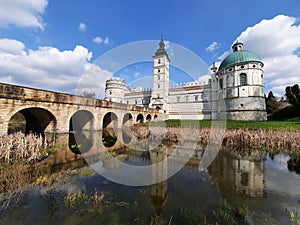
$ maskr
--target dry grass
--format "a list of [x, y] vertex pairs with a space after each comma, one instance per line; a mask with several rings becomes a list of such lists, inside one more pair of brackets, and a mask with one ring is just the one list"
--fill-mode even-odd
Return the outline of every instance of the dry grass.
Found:
[[28, 165], [24, 165], [24, 162], [18, 161], [17, 163], [17, 161], [12, 164], [4, 163], [0, 164], [0, 211], [4, 210], [17, 204], [27, 191], [31, 178], [31, 174], [27, 171], [29, 170], [29, 166]]
[[18, 132], [20, 133], [16, 133], [6, 136], [1, 136], [0, 139], [0, 160], [2, 160], [6, 162], [10, 162], [14, 160], [24, 159], [28, 162], [32, 161], [39, 160], [45, 156], [46, 152], [47, 151], [42, 151], [47, 148], [47, 144], [41, 136], [37, 136], [33, 134], [23, 135], [25, 134]]
[[31, 172], [32, 166], [31, 162], [35, 162], [41, 159], [47, 155], [47, 152], [44, 150], [47, 148], [47, 144], [42, 137], [31, 134], [25, 136], [24, 134], [20, 133], [16, 133], [6, 136], [1, 136], [0, 139], [0, 211], [17, 204], [22, 197], [27, 196], [23, 194], [25, 194], [31, 181]]
[[282, 130], [260, 129], [238, 128], [240, 129], [227, 129], [223, 131], [217, 128], [212, 128], [178, 127], [140, 126], [137, 128], [133, 128], [133, 133], [142, 137], [147, 137], [153, 140], [189, 141], [195, 141], [204, 146], [209, 143], [214, 144], [218, 144], [217, 141], [222, 141], [222, 145], [225, 147], [238, 149], [243, 148], [253, 148], [265, 150], [275, 149], [296, 150], [300, 150], [300, 131], [294, 130]]

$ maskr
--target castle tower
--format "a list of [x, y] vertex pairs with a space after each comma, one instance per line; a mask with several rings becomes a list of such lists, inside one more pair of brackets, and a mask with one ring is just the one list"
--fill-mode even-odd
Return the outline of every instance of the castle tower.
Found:
[[[257, 55], [250, 51], [243, 50], [243, 43], [237, 42], [232, 46], [233, 52], [224, 59], [220, 65], [216, 76], [218, 84], [217, 92], [219, 104], [218, 104], [217, 112], [222, 113], [226, 113], [227, 120], [251, 120], [262, 121], [267, 119], [264, 94], [263, 73], [263, 64]], [[225, 106], [220, 103], [225, 101]]]
[[117, 78], [111, 78], [113, 79], [109, 79], [106, 81], [105, 96], [105, 100], [108, 101], [116, 102], [121, 103], [125, 103], [124, 100], [124, 96], [127, 89], [125, 80], [124, 80]]
[[169, 80], [169, 67], [170, 61], [167, 53], [165, 49], [165, 44], [163, 40], [161, 39], [159, 46], [153, 57], [154, 61], [153, 70], [153, 84], [151, 100], [150, 107], [164, 110], [166, 113], [168, 110], [168, 102]]

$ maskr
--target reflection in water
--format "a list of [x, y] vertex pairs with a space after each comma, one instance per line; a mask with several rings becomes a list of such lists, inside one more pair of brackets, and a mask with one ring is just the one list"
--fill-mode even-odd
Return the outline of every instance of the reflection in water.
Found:
[[290, 158], [287, 163], [289, 171], [294, 171], [298, 174], [300, 174], [300, 154], [292, 153], [290, 156]]
[[[287, 209], [300, 208], [300, 176], [296, 174], [299, 169], [299, 155], [275, 155], [273, 161], [263, 153], [254, 152], [246, 156], [236, 152], [224, 150], [220, 152], [207, 170], [199, 172], [198, 168], [204, 152], [198, 145], [194, 151], [195, 144], [187, 142], [173, 143], [157, 143], [150, 146], [147, 138], [138, 138], [128, 129], [124, 129], [116, 134], [112, 129], [107, 129], [103, 133], [83, 132], [72, 132], [63, 141], [69, 140], [68, 146], [76, 152], [88, 151], [87, 154], [93, 153], [107, 155], [102, 158], [98, 157], [96, 162], [101, 160], [102, 166], [107, 171], [117, 172], [124, 171], [124, 164], [139, 166], [153, 166], [149, 170], [149, 178], [153, 184], [146, 187], [134, 187], [118, 184], [94, 173], [86, 176], [81, 175], [63, 178], [63, 183], [50, 187], [45, 187], [47, 195], [41, 194], [40, 189], [32, 189], [25, 201], [26, 207], [13, 209], [2, 218], [0, 212], [0, 224], [36, 224], [38, 220], [42, 224], [69, 224], [74, 221], [79, 224], [133, 224], [135, 220], [137, 224], [158, 224], [198, 224], [206, 218], [208, 224], [223, 224], [217, 217], [226, 212], [226, 216], [237, 220], [235, 224], [247, 224], [242, 222], [246, 217], [236, 219], [237, 209], [245, 209], [249, 224], [261, 224], [265, 221], [266, 215], [273, 218], [272, 224], [289, 224], [289, 216], [284, 214]], [[93, 205], [82, 205], [78, 204], [78, 208], [67, 208], [64, 204], [64, 199], [71, 190], [93, 195], [95, 191], [105, 196], [103, 202], [110, 201], [109, 208], [101, 204], [101, 210]], [[65, 152], [61, 151], [58, 155], [51, 160], [51, 155], [47, 160], [52, 164], [66, 165], [64, 168], [60, 166], [55, 167], [55, 172], [63, 169], [76, 168], [84, 164], [83, 157], [71, 153], [70, 164], [65, 163]], [[118, 147], [120, 142], [127, 143], [127, 148], [121, 149], [116, 153], [106, 152]], [[174, 168], [181, 168], [179, 172], [168, 179]], [[227, 212], [220, 205], [220, 200], [228, 205]], [[53, 202], [53, 209], [48, 207], [49, 202], [45, 201], [46, 197]], [[187, 158], [190, 158], [187, 164], [182, 168]], [[49, 194], [48, 189], [52, 188], [53, 194]], [[128, 175], [125, 170], [124, 175], [126, 180]], [[24, 215], [24, 219], [20, 220], [20, 214]], [[291, 174], [287, 169], [297, 172]], [[152, 218], [157, 218], [156, 222], [151, 221]], [[105, 144], [113, 147], [106, 147]]]
[[132, 138], [132, 132], [129, 126], [124, 126], [122, 129], [122, 139], [124, 143], [125, 144], [129, 144], [131, 142]]
[[152, 181], [150, 197], [151, 197], [153, 204], [155, 208], [155, 212], [157, 216], [161, 215], [164, 203], [165, 203], [167, 197], [168, 169], [167, 152], [167, 148], [166, 146], [162, 146], [159, 148], [157, 148], [153, 150], [150, 150], [150, 156], [152, 167]]
[[113, 128], [105, 128], [104, 130], [103, 128], [102, 137], [102, 142], [105, 147], [113, 147], [115, 144], [117, 140], [117, 136]]
[[[40, 187], [33, 189], [24, 201], [26, 206], [12, 209], [8, 215], [0, 216], [0, 224], [34, 224], [38, 222], [42, 224], [67, 224], [74, 221], [79, 224], [147, 224], [168, 224], [172, 220], [170, 224], [201, 224], [200, 212], [206, 217], [209, 224], [222, 224], [213, 212], [224, 212], [224, 208], [220, 207], [220, 201], [227, 202], [231, 211], [227, 216], [235, 218], [236, 208], [245, 206], [247, 218], [263, 215], [259, 218], [252, 218], [248, 224], [262, 224], [268, 214], [278, 224], [289, 224], [289, 215], [284, 212], [292, 207], [300, 209], [300, 194], [299, 190], [300, 182], [300, 176], [287, 170], [287, 165], [291, 171], [297, 171], [299, 167], [299, 157], [292, 155], [273, 160], [258, 152], [254, 152], [247, 157], [235, 152], [224, 150], [220, 152], [211, 165], [206, 171], [198, 171], [199, 164], [204, 151], [198, 146], [194, 151], [193, 144], [186, 142], [184, 143], [161, 143], [148, 151], [139, 151], [129, 147], [118, 155], [109, 153], [110, 158], [102, 159], [102, 166], [113, 171], [123, 170], [121, 163], [115, 165], [112, 159], [117, 158], [119, 162], [131, 165], [142, 166], [152, 165], [150, 177], [153, 184], [146, 187], [132, 187], [112, 182], [95, 173], [85, 176], [78, 174], [71, 177], [64, 177], [62, 184], [55, 184], [51, 187], [46, 187], [45, 191], [53, 188], [52, 194], [46, 191], [42, 195]], [[92, 144], [97, 138], [108, 138], [113, 135], [117, 141], [113, 148], [118, 145], [120, 139], [128, 140], [131, 146], [139, 146], [144, 149], [147, 139], [134, 137], [130, 130], [121, 131], [117, 134], [108, 130], [107, 132], [94, 134], [86, 133], [70, 133], [68, 146], [73, 145], [74, 149], [79, 151], [98, 148], [110, 149], [102, 145]], [[117, 207], [109, 205], [107, 211], [103, 205], [100, 211], [94, 204], [88, 205], [78, 204], [78, 208], [69, 208], [64, 205], [64, 198], [70, 190], [93, 195], [95, 190], [100, 194], [104, 194], [104, 202], [109, 201], [116, 203]], [[186, 165], [176, 174], [167, 180], [173, 169], [181, 166], [189, 156], [192, 156]], [[63, 164], [65, 152], [60, 152], [56, 158], [51, 161], [52, 164]], [[73, 156], [74, 166], [68, 164], [69, 168], [84, 164], [75, 160]], [[245, 224], [244, 218], [233, 224]], [[150, 220], [154, 217], [158, 218], [155, 223]], [[184, 217], [183, 212], [191, 212]], [[100, 149], [94, 152], [104, 153]], [[63, 167], [56, 167], [59, 172]], [[25, 215], [20, 219], [20, 214]], [[114, 196], [110, 199], [106, 196]], [[45, 197], [49, 198], [46, 203]], [[82, 159], [82, 155], [77, 157]], [[47, 160], [52, 160], [50, 156]]]
[[69, 148], [73, 153], [78, 154], [82, 154], [87, 152], [93, 147], [94, 143], [94, 132], [90, 130], [86, 131], [69, 132], [69, 138], [68, 142]]
[[214, 161], [209, 168], [209, 172], [212, 177], [212, 181], [214, 186], [218, 186], [221, 192], [225, 195], [229, 195], [233, 193], [240, 195], [252, 197], [265, 197], [264, 186], [264, 164], [265, 156], [259, 153], [255, 154], [255, 153], [248, 157], [242, 157], [236, 153], [232, 153], [225, 151], [220, 151], [218, 155]]

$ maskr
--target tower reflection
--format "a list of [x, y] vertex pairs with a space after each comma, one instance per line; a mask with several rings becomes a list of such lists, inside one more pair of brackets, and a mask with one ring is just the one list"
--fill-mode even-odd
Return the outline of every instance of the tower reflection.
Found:
[[167, 183], [168, 175], [168, 171], [167, 150], [167, 146], [161, 145], [161, 146], [152, 150], [150, 150], [150, 159], [152, 166], [152, 183], [150, 193], [150, 197], [152, 201], [155, 208], [155, 212], [157, 216], [161, 215], [163, 207], [166, 201], [167, 197], [167, 187], [168, 181]]
[[265, 155], [260, 153], [256, 152], [251, 153], [251, 155], [245, 157], [237, 153], [225, 151], [221, 151], [208, 169], [209, 173], [212, 178], [212, 183], [214, 187], [218, 187], [223, 196], [227, 197], [233, 195], [231, 194], [258, 198], [265, 197], [264, 184], [264, 165]]

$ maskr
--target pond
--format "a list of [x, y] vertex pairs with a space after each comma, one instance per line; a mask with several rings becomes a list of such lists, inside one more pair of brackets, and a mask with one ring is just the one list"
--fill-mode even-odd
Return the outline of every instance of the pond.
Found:
[[[83, 149], [87, 156], [74, 155], [69, 149], [63, 148], [46, 160], [45, 165], [51, 165], [45, 173], [59, 174], [49, 183], [43, 173], [39, 178], [39, 182], [35, 181], [27, 192], [21, 196], [18, 203], [0, 212], [0, 224], [45, 224], [156, 224], [291, 224], [293, 219], [295, 225], [300, 216], [300, 154], [276, 153], [265, 153], [264, 151], [220, 150], [208, 168], [199, 170], [199, 166], [204, 150], [197, 147], [197, 143], [160, 143], [156, 146], [146, 148], [141, 139], [128, 147], [117, 146], [119, 150], [111, 151], [117, 138], [110, 142], [106, 142], [101, 138], [102, 142], [94, 145], [94, 150]], [[63, 136], [58, 139], [63, 142], [68, 142], [69, 147], [76, 151], [85, 144], [69, 143], [74, 137]], [[105, 143], [109, 145], [109, 152], [103, 151]], [[128, 143], [132, 141], [123, 133]], [[131, 171], [131, 167], [136, 168], [138, 172]], [[146, 173], [138, 168], [147, 168]], [[148, 185], [138, 185], [148, 181]], [[109, 134], [96, 134], [102, 137]], [[135, 179], [141, 179], [133, 185]], [[93, 145], [87, 144], [89, 149]], [[89, 154], [94, 151], [98, 154]]]

